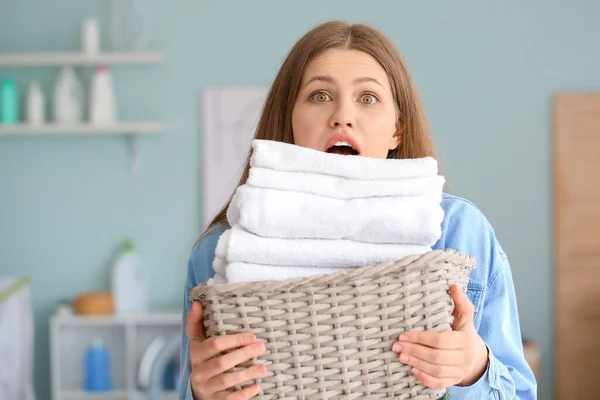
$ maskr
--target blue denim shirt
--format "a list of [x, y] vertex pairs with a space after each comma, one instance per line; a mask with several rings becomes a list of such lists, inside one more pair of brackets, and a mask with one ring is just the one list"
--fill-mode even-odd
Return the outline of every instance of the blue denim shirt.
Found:
[[[489, 223], [481, 211], [469, 201], [444, 193], [442, 204], [445, 214], [442, 226], [442, 234], [434, 249], [444, 249], [449, 248], [475, 256], [477, 261], [477, 267], [471, 274], [467, 290], [467, 294], [475, 309], [474, 323], [477, 330], [489, 349], [489, 361], [487, 370], [477, 382], [468, 387], [452, 387], [448, 388], [446, 397], [453, 400], [508, 399], [532, 400], [537, 398], [537, 384], [534, 376], [524, 357], [517, 305], [510, 265]], [[221, 226], [210, 232], [198, 243], [190, 257], [183, 301], [183, 319], [180, 399], [193, 400], [190, 389], [189, 378], [191, 371], [189, 352], [189, 342], [185, 334], [186, 316], [191, 307], [189, 296], [191, 290], [198, 283], [205, 281], [214, 275], [212, 264], [216, 245], [219, 237], [227, 227]]]

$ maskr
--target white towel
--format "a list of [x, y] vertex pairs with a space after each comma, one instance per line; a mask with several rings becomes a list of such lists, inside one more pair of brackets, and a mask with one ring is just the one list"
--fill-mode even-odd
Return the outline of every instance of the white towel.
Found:
[[31, 289], [28, 278], [6, 277], [0, 277], [0, 400], [31, 400], [35, 399], [33, 380], [33, 367], [36, 359], [34, 355], [34, 338], [35, 326], [31, 298]]
[[429, 251], [441, 234], [443, 211], [440, 206], [444, 178], [437, 175], [437, 161], [431, 157], [395, 160], [332, 154], [291, 144], [264, 140], [253, 140], [249, 179], [236, 192], [227, 215], [231, 227], [222, 234], [218, 241], [213, 264], [216, 274], [213, 283], [273, 280], [302, 277], [334, 272], [344, 268], [353, 268], [371, 265]]
[[264, 238], [243, 230], [238, 224], [223, 233], [218, 241], [215, 253], [216, 257], [225, 259], [229, 262], [241, 262], [282, 266], [303, 266], [336, 268], [343, 267], [350, 268], [371, 265], [391, 260], [400, 259], [412, 254], [422, 254], [432, 249], [428, 246], [422, 245], [396, 244], [382, 244], [364, 243], [347, 240], [297, 239]]
[[268, 188], [313, 194], [331, 198], [346, 199], [370, 197], [401, 196], [424, 196], [437, 195], [442, 193], [445, 180], [443, 176], [439, 175], [416, 178], [404, 178], [391, 180], [359, 180], [324, 174], [275, 170], [261, 167], [252, 167], [249, 172], [249, 176], [246, 184], [255, 187]]
[[359, 156], [348, 156], [329, 153], [282, 142], [263, 140], [253, 140], [252, 144], [253, 150], [251, 161], [251, 167], [260, 167], [283, 171], [291, 171], [317, 173], [361, 180], [377, 180], [411, 178], [434, 176], [438, 174], [437, 162], [434, 158], [429, 157], [414, 159], [382, 159]]
[[254, 281], [275, 280], [283, 280], [293, 278], [307, 277], [317, 275], [331, 273], [339, 271], [345, 268], [331, 268], [317, 267], [267, 265], [261, 264], [238, 262], [227, 263], [227, 261], [216, 256], [212, 266], [216, 272], [215, 283], [225, 281], [228, 283], [234, 283]]
[[229, 283], [223, 275], [219, 274], [215, 274], [215, 276], [211, 279], [209, 284], [216, 284], [214, 285], [220, 284], [224, 284]]
[[230, 227], [238, 224], [247, 231], [263, 237], [294, 239], [345, 239], [359, 242], [374, 243], [412, 244], [433, 246], [440, 237], [444, 212], [440, 204], [442, 194], [428, 196], [355, 198], [347, 200], [328, 198], [311, 194], [260, 188], [243, 185], [237, 188], [227, 212], [227, 216]]

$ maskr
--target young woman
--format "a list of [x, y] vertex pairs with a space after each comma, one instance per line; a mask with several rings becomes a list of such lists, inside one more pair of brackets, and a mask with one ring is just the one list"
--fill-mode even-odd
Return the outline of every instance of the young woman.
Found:
[[[352, 148], [338, 151], [366, 157], [385, 158], [420, 158], [434, 155], [432, 140], [418, 94], [401, 57], [389, 39], [369, 26], [330, 22], [316, 27], [301, 38], [290, 51], [271, 87], [254, 138], [284, 142], [323, 151], [333, 138], [349, 142]], [[509, 262], [485, 216], [469, 201], [445, 193], [441, 202], [445, 213], [441, 237], [433, 249], [451, 248], [475, 256], [479, 266], [471, 273], [466, 295], [453, 286], [450, 291], [455, 303], [453, 330], [445, 333], [411, 332], [402, 335], [391, 349], [398, 353], [400, 361], [412, 366], [411, 372], [426, 386], [446, 388], [450, 399], [536, 399], [536, 381], [523, 355], [517, 304]], [[266, 373], [264, 366], [258, 366], [231, 373], [224, 372], [264, 351], [264, 346], [249, 333], [206, 339], [202, 327], [202, 306], [198, 303], [190, 304], [189, 295], [192, 288], [214, 275], [212, 263], [218, 238], [227, 229], [226, 204], [197, 242], [190, 260], [184, 298], [184, 331], [182, 339], [182, 364], [181, 399], [248, 399], [258, 394], [258, 386], [254, 385], [237, 392], [227, 392], [228, 388], [259, 377]], [[249, 171], [249, 158], [239, 185], [246, 183]], [[220, 357], [223, 350], [236, 349]]]

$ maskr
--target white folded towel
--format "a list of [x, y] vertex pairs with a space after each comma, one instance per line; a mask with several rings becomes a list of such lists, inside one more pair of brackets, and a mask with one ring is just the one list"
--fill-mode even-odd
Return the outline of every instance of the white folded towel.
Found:
[[434, 176], [438, 174], [437, 162], [434, 158], [429, 157], [414, 159], [382, 159], [358, 156], [348, 156], [328, 153], [287, 143], [265, 140], [255, 140], [252, 142], [253, 152], [251, 158], [251, 167], [260, 167], [283, 171], [292, 171], [317, 173], [361, 180], [377, 180], [411, 178]]
[[213, 267], [221, 283], [224, 279], [228, 283], [235, 283], [253, 281], [276, 280], [281, 280], [311, 276], [336, 272], [345, 268], [308, 267], [304, 266], [289, 266], [269, 265], [240, 262], [233, 262], [229, 263], [225, 260], [215, 256]]
[[218, 239], [213, 266], [215, 271], [214, 284], [295, 278], [335, 272], [342, 269], [366, 266], [427, 252], [440, 237], [443, 212], [440, 204], [445, 179], [438, 175], [436, 159], [430, 157], [415, 159], [379, 159], [367, 157], [331, 154], [291, 144], [265, 140], [254, 140], [248, 180], [236, 191], [226, 215], [230, 226]]
[[293, 239], [344, 239], [370, 243], [413, 244], [431, 246], [435, 244], [441, 235], [441, 224], [445, 213], [440, 205], [442, 193], [430, 196], [357, 198], [348, 200], [328, 198], [311, 194], [260, 188], [243, 185], [236, 190], [226, 214], [231, 227], [238, 224], [247, 231], [263, 237]]
[[228, 262], [241, 262], [282, 266], [328, 267], [330, 268], [367, 266], [396, 259], [400, 259], [412, 254], [422, 254], [432, 249], [425, 245], [395, 244], [382, 244], [364, 243], [347, 240], [297, 239], [265, 238], [245, 231], [239, 225], [235, 225], [226, 231], [219, 238], [215, 252], [216, 257], [224, 259]]
[[307, 193], [333, 198], [346, 199], [370, 197], [401, 196], [428, 196], [442, 194], [445, 178], [439, 175], [416, 178], [408, 178], [381, 180], [359, 180], [330, 175], [315, 173], [284, 171], [258, 167], [252, 167], [249, 172], [249, 176], [246, 184], [254, 187], [284, 190]]
[[216, 273], [213, 278], [210, 278], [207, 282], [207, 284], [212, 285], [224, 284], [229, 283], [223, 275]]

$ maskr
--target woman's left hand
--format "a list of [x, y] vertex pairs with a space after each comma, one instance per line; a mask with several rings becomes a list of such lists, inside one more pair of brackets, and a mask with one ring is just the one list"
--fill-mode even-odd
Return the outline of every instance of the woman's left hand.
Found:
[[446, 388], [452, 386], [469, 386], [475, 383], [485, 373], [488, 363], [488, 352], [487, 347], [477, 332], [474, 325], [474, 307], [465, 293], [461, 292], [455, 284], [450, 287], [450, 294], [455, 303], [454, 318], [451, 331], [438, 333], [413, 331], [403, 333], [397, 342], [393, 345], [392, 350], [399, 354], [400, 361], [413, 367], [411, 371], [425, 386], [436, 388]]

